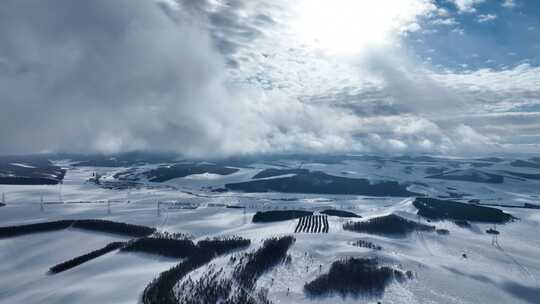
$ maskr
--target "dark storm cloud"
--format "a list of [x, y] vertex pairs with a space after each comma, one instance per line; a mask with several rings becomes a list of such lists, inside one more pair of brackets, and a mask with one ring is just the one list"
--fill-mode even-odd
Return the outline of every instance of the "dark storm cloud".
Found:
[[221, 53], [227, 56], [231, 56], [235, 54], [239, 48], [244, 47], [263, 35], [264, 29], [275, 24], [275, 22], [270, 14], [277, 5], [258, 1], [232, 0], [223, 1], [222, 5], [216, 5], [207, 0], [180, 0], [176, 2], [184, 9], [204, 17], [207, 22], [206, 26], [209, 31], [214, 44]]

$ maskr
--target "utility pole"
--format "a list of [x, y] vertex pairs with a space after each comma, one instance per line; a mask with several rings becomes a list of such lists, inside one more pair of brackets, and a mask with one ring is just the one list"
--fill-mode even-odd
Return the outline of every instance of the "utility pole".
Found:
[[160, 202], [158, 199], [157, 204], [157, 216], [160, 217]]
[[498, 231], [496, 229], [496, 224], [494, 224], [493, 229], [494, 231], [492, 239], [492, 245], [497, 247], [499, 246], [498, 239]]
[[107, 214], [111, 215], [109, 214], [111, 214], [110, 201], [111, 200], [107, 200], [107, 206], [108, 210], [107, 208]]
[[43, 194], [41, 194], [40, 199], [40, 211], [43, 212], [44, 212], [44, 207]]

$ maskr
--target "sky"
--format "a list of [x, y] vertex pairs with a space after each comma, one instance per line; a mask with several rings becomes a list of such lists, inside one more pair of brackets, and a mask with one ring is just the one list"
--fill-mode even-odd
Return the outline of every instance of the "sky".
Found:
[[113, 153], [137, 150], [176, 152], [191, 157], [215, 157], [252, 154], [295, 153], [433, 154], [464, 156], [539, 153], [540, 142], [540, 2], [533, 0], [297, 0], [104, 0], [82, 1], [60, 0], [2, 0], [0, 6], [0, 154], [22, 154], [48, 152]]

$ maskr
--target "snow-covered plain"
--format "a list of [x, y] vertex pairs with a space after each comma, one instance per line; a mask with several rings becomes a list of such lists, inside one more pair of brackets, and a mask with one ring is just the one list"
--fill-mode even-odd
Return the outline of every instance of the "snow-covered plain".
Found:
[[[327, 234], [294, 234], [297, 240], [291, 249], [292, 263], [274, 268], [259, 279], [257, 286], [269, 288], [269, 298], [276, 303], [417, 303], [540, 303], [540, 210], [499, 207], [520, 220], [496, 227], [500, 232], [497, 246], [485, 231], [493, 225], [474, 223], [470, 229], [461, 228], [449, 221], [429, 223], [450, 230], [449, 236], [423, 232], [399, 238], [344, 231], [342, 226], [344, 219], [329, 217], [331, 231]], [[418, 221], [412, 198], [266, 193], [218, 193], [209, 191], [207, 187], [220, 188], [226, 183], [246, 181], [264, 168], [270, 168], [272, 164], [254, 164], [228, 176], [205, 174], [175, 179], [150, 188], [115, 190], [104, 189], [86, 181], [96, 171], [104, 174], [106, 179], [129, 168], [71, 167], [68, 162], [61, 162], [68, 170], [63, 184], [55, 186], [14, 186], [0, 185], [0, 193], [5, 193], [6, 206], [0, 208], [0, 226], [23, 224], [63, 219], [99, 218], [154, 227], [164, 231], [189, 233], [197, 239], [222, 235], [236, 235], [252, 239], [251, 251], [257, 249], [263, 240], [273, 236], [293, 233], [296, 220], [263, 224], [253, 224], [250, 219], [256, 211], [280, 209], [322, 210], [330, 207], [354, 212], [368, 218], [394, 213]], [[180, 261], [150, 255], [112, 252], [75, 268], [56, 275], [46, 274], [50, 266], [99, 248], [110, 242], [127, 239], [113, 235], [68, 229], [61, 231], [36, 234], [0, 240], [0, 303], [138, 303], [145, 286], [162, 271], [168, 269]], [[439, 163], [416, 161], [361, 161], [349, 160], [338, 164], [302, 163], [302, 168], [323, 171], [329, 174], [350, 177], [407, 182], [411, 191], [444, 197], [452, 193], [461, 195], [461, 201], [480, 199], [482, 203], [515, 206], [540, 203], [540, 180], [505, 178], [504, 183], [496, 184], [424, 178], [428, 167], [444, 167], [448, 170], [470, 170], [473, 162], [458, 159]], [[414, 273], [414, 279], [403, 283], [392, 283], [381, 298], [358, 298], [334, 296], [311, 298], [304, 294], [303, 285], [320, 275], [319, 264], [326, 272], [334, 260], [349, 256], [358, 257], [378, 256], [385, 263]], [[538, 173], [538, 169], [514, 168], [507, 161], [487, 164], [476, 169], [484, 172], [505, 175], [502, 171]], [[381, 251], [355, 247], [350, 244], [360, 238], [384, 247]], [[170, 203], [162, 203], [158, 212], [158, 201], [165, 202], [177, 201], [199, 206], [195, 209], [170, 208]], [[279, 166], [299, 167], [297, 160], [280, 160]], [[226, 267], [227, 256], [211, 262]], [[247, 210], [226, 208], [225, 205], [246, 206]], [[41, 196], [45, 203], [43, 212], [40, 207]]]

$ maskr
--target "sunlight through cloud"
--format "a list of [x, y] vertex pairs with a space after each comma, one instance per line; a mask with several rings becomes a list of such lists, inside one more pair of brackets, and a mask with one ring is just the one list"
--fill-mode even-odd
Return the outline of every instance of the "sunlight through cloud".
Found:
[[382, 45], [392, 43], [396, 35], [417, 28], [416, 23], [418, 16], [423, 15], [435, 8], [431, 1], [419, 0], [408, 0], [398, 1], [386, 0], [372, 1], [338, 0], [331, 1], [325, 0], [302, 0], [297, 7], [297, 17], [293, 23], [293, 30], [297, 32], [300, 40], [307, 45], [319, 48], [331, 54], [348, 55], [361, 53], [368, 47], [374, 45]]

